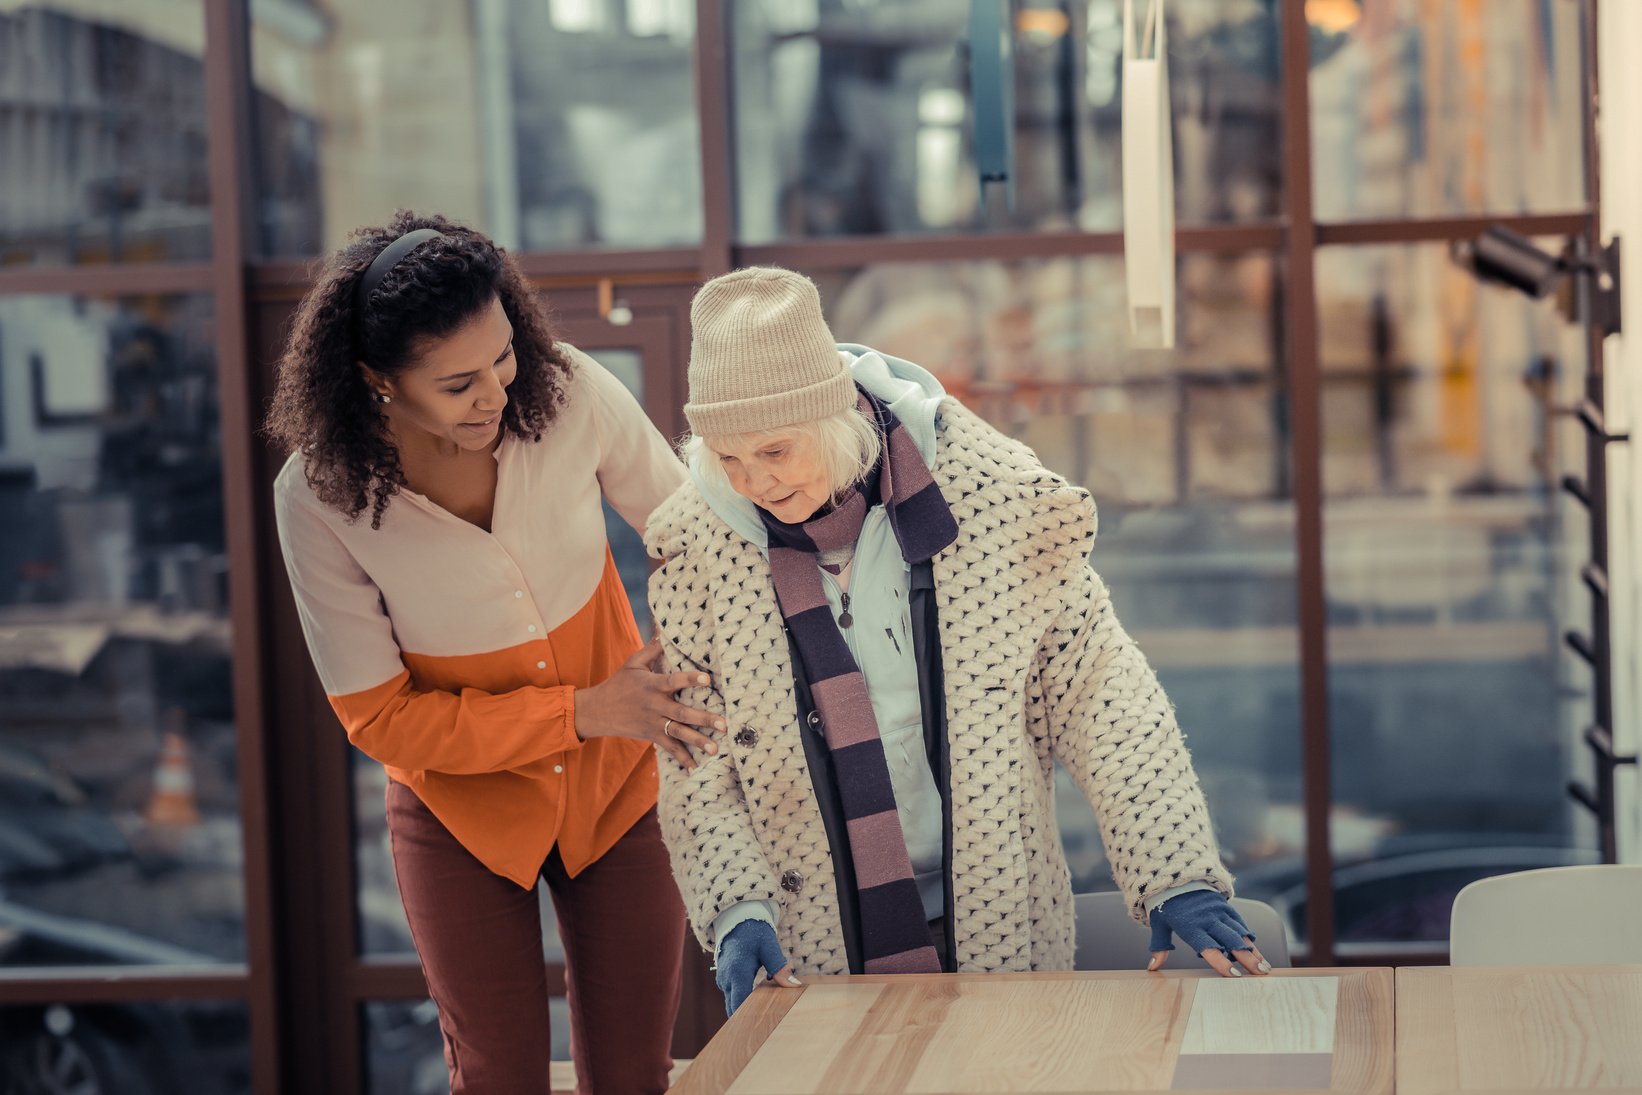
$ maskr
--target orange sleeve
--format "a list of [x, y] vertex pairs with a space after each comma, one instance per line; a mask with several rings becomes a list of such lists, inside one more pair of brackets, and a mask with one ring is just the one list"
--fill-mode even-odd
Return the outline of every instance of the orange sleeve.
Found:
[[458, 693], [416, 690], [407, 671], [379, 686], [343, 696], [329, 698], [351, 742], [370, 757], [386, 765], [405, 770], [431, 770], [460, 776], [514, 769], [546, 757], [578, 748], [583, 744], [574, 729], [574, 690], [571, 686], [525, 687], [499, 694], [466, 688]]

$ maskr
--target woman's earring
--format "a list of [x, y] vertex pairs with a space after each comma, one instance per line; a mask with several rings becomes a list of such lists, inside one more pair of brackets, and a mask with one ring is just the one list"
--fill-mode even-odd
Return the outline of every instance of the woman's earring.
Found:
[[385, 404], [391, 403], [392, 398], [391, 395], [385, 394], [380, 394], [379, 398], [382, 403]]

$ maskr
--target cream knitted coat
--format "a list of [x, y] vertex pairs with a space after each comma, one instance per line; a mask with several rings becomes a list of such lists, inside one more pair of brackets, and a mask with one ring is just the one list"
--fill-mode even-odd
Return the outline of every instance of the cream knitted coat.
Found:
[[[1090, 496], [1042, 467], [1032, 454], [948, 397], [940, 404], [935, 478], [959, 525], [958, 540], [934, 559], [950, 750], [955, 957], [961, 971], [1071, 969], [1074, 952], [1072, 893], [1055, 821], [1052, 763], [1058, 758], [1093, 804], [1112, 870], [1136, 919], [1146, 922], [1145, 897], [1184, 883], [1203, 880], [1230, 897], [1232, 880], [1221, 864], [1202, 794], [1170, 705], [1151, 669], [1113, 614], [1107, 590], [1087, 563], [1097, 524]], [[710, 950], [713, 918], [740, 900], [776, 901], [781, 945], [800, 974], [848, 973], [830, 846], [810, 780], [798, 723], [788, 643], [764, 555], [717, 516], [691, 483], [653, 512], [645, 534], [650, 553], [667, 562], [650, 577], [649, 598], [670, 668], [711, 672], [715, 686], [681, 694], [683, 702], [725, 715], [729, 729], [716, 736], [722, 750], [689, 773], [663, 753], [660, 759], [660, 816], [674, 871], [697, 937]]]

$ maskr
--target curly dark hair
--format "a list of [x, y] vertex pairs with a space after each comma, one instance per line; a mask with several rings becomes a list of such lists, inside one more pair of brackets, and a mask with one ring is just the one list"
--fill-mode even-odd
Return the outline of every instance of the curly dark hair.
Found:
[[[379, 528], [386, 506], [406, 480], [380, 405], [359, 367], [363, 363], [382, 376], [395, 377], [415, 367], [424, 341], [447, 337], [475, 319], [498, 298], [513, 327], [517, 371], [502, 418], [502, 428], [523, 439], [539, 440], [561, 407], [572, 364], [557, 341], [548, 316], [513, 260], [482, 233], [439, 216], [399, 210], [387, 226], [356, 228], [346, 245], [325, 260], [319, 280], [299, 305], [278, 370], [277, 388], [263, 430], [286, 449], [303, 453], [307, 480], [320, 499], [355, 520], [368, 508], [374, 528]], [[355, 306], [356, 285], [374, 258], [397, 237], [419, 228], [434, 228], [447, 237], [423, 242], [390, 269], [359, 315]]]

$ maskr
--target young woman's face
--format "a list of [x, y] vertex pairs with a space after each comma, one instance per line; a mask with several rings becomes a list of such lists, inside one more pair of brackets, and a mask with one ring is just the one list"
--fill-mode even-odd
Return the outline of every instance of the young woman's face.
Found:
[[830, 500], [829, 484], [813, 441], [807, 433], [795, 430], [768, 434], [748, 443], [706, 439], [706, 445], [716, 456], [733, 489], [781, 521], [794, 524], [808, 520]]
[[397, 377], [374, 383], [373, 388], [392, 397], [383, 407], [396, 429], [410, 426], [467, 451], [480, 451], [492, 446], [501, 427], [501, 414], [508, 401], [506, 390], [517, 374], [512, 326], [499, 299], [493, 299], [489, 307], [448, 337], [420, 342], [415, 365]]

